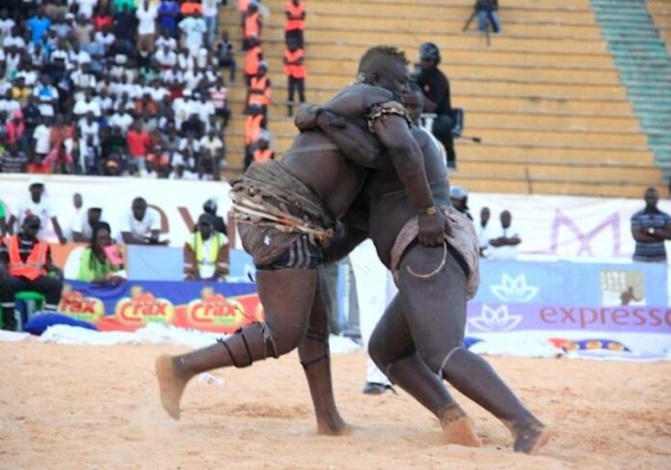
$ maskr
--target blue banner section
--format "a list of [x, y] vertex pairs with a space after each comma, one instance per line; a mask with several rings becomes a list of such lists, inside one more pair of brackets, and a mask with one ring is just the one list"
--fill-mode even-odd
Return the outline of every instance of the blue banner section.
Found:
[[526, 304], [592, 306], [645, 305], [662, 306], [668, 304], [667, 285], [667, 269], [665, 265], [637, 263], [629, 264], [603, 264], [559, 262], [530, 262], [494, 260], [483, 260], [480, 265], [481, 288], [473, 301], [486, 304]]
[[[103, 308], [100, 312], [107, 316], [115, 314], [120, 300], [127, 299], [141, 305], [155, 304], [159, 301], [166, 301], [173, 307], [185, 306], [194, 300], [218, 294], [226, 298], [231, 298], [256, 293], [256, 285], [251, 283], [178, 282], [148, 281], [130, 281], [122, 283], [117, 286], [103, 286], [77, 281], [69, 281], [65, 282], [64, 294], [59, 309], [65, 312], [77, 312], [82, 306], [92, 310]], [[88, 302], [90, 306], [79, 305], [84, 302]]]

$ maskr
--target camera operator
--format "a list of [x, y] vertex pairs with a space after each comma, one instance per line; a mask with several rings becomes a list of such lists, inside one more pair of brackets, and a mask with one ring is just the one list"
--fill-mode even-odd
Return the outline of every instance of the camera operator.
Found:
[[432, 133], [444, 145], [447, 156], [447, 167], [456, 169], [456, 156], [452, 131], [455, 125], [451, 103], [449, 82], [446, 76], [437, 67], [441, 60], [439, 48], [433, 43], [425, 43], [420, 46], [420, 63], [421, 69], [418, 74], [416, 80], [424, 95], [424, 112], [437, 114], [436, 118], [433, 123]]

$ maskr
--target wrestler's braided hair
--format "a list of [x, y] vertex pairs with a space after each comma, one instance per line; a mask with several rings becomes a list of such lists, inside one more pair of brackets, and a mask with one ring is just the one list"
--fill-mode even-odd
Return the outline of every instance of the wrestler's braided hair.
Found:
[[388, 58], [386, 59], [396, 60], [406, 65], [409, 63], [406, 57], [405, 52], [395, 47], [386, 45], [382, 45], [380, 46], [376, 46], [371, 48], [366, 51], [360, 60], [358, 70], [358, 74], [366, 74], [370, 72], [372, 67], [377, 63], [379, 59]]

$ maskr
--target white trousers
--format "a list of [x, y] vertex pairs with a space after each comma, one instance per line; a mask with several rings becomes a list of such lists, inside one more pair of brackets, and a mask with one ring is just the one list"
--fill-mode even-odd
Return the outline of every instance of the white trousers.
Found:
[[[368, 351], [368, 343], [373, 331], [388, 305], [396, 294], [397, 290], [390, 272], [378, 258], [374, 245], [369, 238], [351, 252], [349, 256], [354, 274], [356, 285], [357, 299], [359, 307], [359, 321], [363, 345]], [[366, 373], [366, 382], [390, 384], [389, 380], [368, 355]]]

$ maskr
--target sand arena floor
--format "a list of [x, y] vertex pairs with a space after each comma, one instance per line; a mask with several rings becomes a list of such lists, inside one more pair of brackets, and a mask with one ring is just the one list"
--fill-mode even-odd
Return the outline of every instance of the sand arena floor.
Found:
[[160, 407], [153, 368], [154, 359], [160, 352], [177, 353], [185, 348], [150, 346], [83, 347], [28, 343], [0, 343], [0, 469], [207, 469], [211, 468], [282, 469], [436, 469], [671, 469], [671, 363], [621, 363], [558, 359], [489, 358], [495, 367], [537, 415], [554, 426], [556, 435], [537, 457], [513, 454], [508, 430], [476, 405], [457, 395], [463, 405], [472, 416], [485, 447], [474, 449], [444, 444], [437, 421], [407, 395], [365, 396], [361, 394], [365, 360], [362, 352], [334, 356], [333, 363], [337, 399], [344, 419], [354, 427], [351, 435], [340, 437], [317, 436], [307, 389], [296, 354], [259, 363], [245, 370], [218, 370], [214, 375], [224, 379], [223, 387], [195, 381], [186, 389], [181, 422], [171, 421]]

